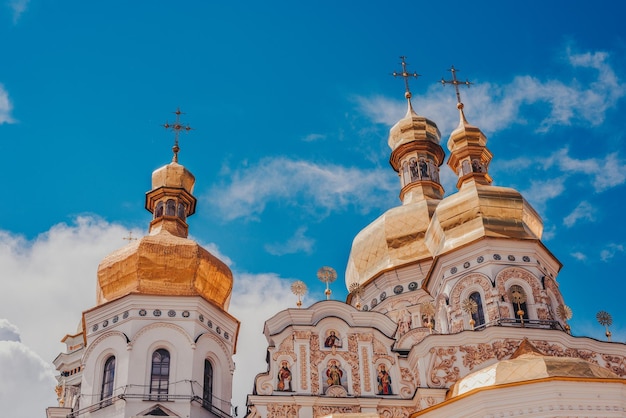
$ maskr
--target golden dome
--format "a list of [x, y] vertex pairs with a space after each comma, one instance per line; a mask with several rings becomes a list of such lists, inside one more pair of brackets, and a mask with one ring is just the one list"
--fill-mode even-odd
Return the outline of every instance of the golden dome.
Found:
[[443, 199], [436, 208], [430, 227], [426, 234], [426, 243], [434, 255], [439, 255], [484, 237], [527, 239], [541, 239], [543, 224], [539, 215], [517, 190], [510, 188], [487, 185], [481, 185], [471, 180], [465, 182], [458, 192]]
[[424, 237], [435, 209], [443, 195], [443, 188], [439, 181], [439, 170], [444, 158], [444, 152], [439, 143], [440, 133], [435, 123], [415, 112], [412, 107], [410, 93], [407, 89], [406, 97], [408, 106], [406, 115], [389, 130], [388, 144], [391, 149], [390, 164], [399, 175], [401, 187], [400, 194], [403, 205], [389, 210], [361, 231], [354, 239], [346, 271], [346, 285], [348, 289], [355, 283], [363, 285], [385, 271], [409, 263], [432, 257], [424, 241]]
[[[620, 379], [617, 375], [608, 369], [579, 358], [563, 357], [551, 357], [542, 355], [534, 349], [517, 355], [513, 355], [511, 359], [500, 361], [468, 375], [456, 382], [451, 388], [447, 397], [452, 398], [474, 390], [500, 385], [527, 382], [540, 379], [555, 378], [602, 379]], [[526, 339], [521, 344], [529, 344]]]
[[195, 183], [195, 178], [191, 172], [189, 171], [182, 165], [174, 161], [154, 171], [152, 175], [152, 190], [162, 187], [166, 187], [181, 188], [191, 194]]
[[115, 251], [103, 259], [98, 268], [98, 288], [97, 303], [101, 304], [132, 293], [155, 295], [185, 295], [200, 296], [222, 308], [227, 310], [233, 284], [233, 277], [229, 267], [193, 240], [176, 236], [165, 230], [160, 230], [157, 234], [146, 236]]
[[174, 158], [172, 162], [154, 171], [152, 175], [152, 190], [146, 193], [146, 209], [153, 214], [148, 235], [115, 251], [103, 259], [98, 268], [97, 304], [101, 304], [134, 293], [153, 295], [190, 296], [200, 296], [225, 310], [228, 306], [233, 285], [233, 276], [229, 267], [194, 241], [187, 238], [188, 232], [187, 217], [195, 213], [196, 199], [192, 194], [195, 181], [194, 176], [183, 166], [177, 162], [178, 146], [174, 145]]
[[[440, 132], [435, 123], [428, 119], [417, 114], [413, 109], [409, 100], [408, 110], [404, 117], [397, 122], [390, 130], [388, 141], [389, 147], [394, 151], [403, 145], [416, 141], [420, 142], [425, 141], [431, 142], [439, 146]], [[443, 157], [443, 151], [441, 151], [441, 157]]]
[[432, 214], [436, 207], [437, 201], [429, 200], [421, 200], [390, 209], [358, 233], [353, 242], [346, 271], [346, 284], [348, 288], [353, 282], [363, 285], [372, 278], [389, 269], [415, 261], [431, 257], [428, 247], [424, 244], [424, 236], [429, 224]]

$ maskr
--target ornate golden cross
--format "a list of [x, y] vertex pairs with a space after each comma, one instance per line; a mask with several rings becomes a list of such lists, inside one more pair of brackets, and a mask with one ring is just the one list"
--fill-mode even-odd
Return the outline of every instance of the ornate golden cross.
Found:
[[173, 112], [176, 116], [175, 122], [172, 125], [167, 122], [162, 126], [167, 129], [171, 129], [175, 134], [175, 141], [174, 145], [172, 149], [174, 153], [173, 162], [178, 162], [178, 153], [180, 149], [178, 143], [179, 145], [179, 132], [183, 131], [187, 132], [193, 129], [188, 125], [183, 125], [180, 121], [180, 116], [182, 113], [179, 107], [175, 112]]
[[402, 68], [402, 72], [394, 72], [391, 74], [395, 77], [400, 76], [404, 78], [405, 86], [405, 97], [410, 100], [411, 94], [408, 79], [411, 77], [417, 78], [421, 75], [415, 72], [411, 73], [410, 74], [407, 70], [406, 56], [400, 56]]
[[467, 78], [465, 82], [457, 80], [456, 73], [458, 70], [455, 69], [453, 65], [449, 70], [452, 74], [452, 80], [446, 80], [442, 78], [441, 82], [444, 87], [447, 84], [453, 84], [456, 92], [457, 100], [457, 104], [461, 104], [461, 101], [459, 89], [458, 85], [465, 85], [469, 88], [472, 83], [467, 80]]

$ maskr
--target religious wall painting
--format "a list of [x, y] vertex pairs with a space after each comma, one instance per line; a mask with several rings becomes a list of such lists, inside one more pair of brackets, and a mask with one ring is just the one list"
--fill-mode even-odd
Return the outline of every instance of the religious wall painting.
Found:
[[347, 375], [341, 364], [338, 360], [332, 359], [327, 364], [326, 368], [324, 372], [324, 380], [323, 391], [326, 393], [328, 389], [334, 386], [340, 386], [347, 390]]
[[342, 342], [341, 337], [338, 331], [333, 329], [327, 331], [326, 336], [324, 342], [324, 347], [327, 348], [341, 348], [342, 346]]
[[393, 394], [391, 377], [388, 370], [386, 365], [383, 363], [378, 366], [377, 377], [377, 394], [382, 395], [391, 395]]
[[287, 361], [282, 361], [281, 366], [278, 372], [277, 377], [277, 384], [276, 391], [285, 391], [289, 392], [293, 391], [292, 386], [292, 374], [291, 369]]

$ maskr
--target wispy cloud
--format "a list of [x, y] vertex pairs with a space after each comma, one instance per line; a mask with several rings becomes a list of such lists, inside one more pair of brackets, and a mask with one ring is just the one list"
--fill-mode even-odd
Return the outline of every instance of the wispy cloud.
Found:
[[580, 252], [574, 252], [570, 254], [572, 257], [579, 261], [584, 261], [588, 258], [587, 257], [584, 253]]
[[315, 133], [311, 133], [302, 138], [302, 141], [307, 142], [313, 142], [322, 140], [326, 139], [326, 135]]
[[[626, 183], [626, 162], [616, 153], [612, 153], [600, 158], [592, 158], [582, 159], [571, 157], [569, 148], [564, 147], [543, 158], [538, 157], [533, 160], [526, 157], [521, 157], [506, 161], [498, 161], [497, 165], [498, 169], [511, 172], [516, 172], [532, 168], [535, 172], [542, 171], [550, 174], [542, 174], [538, 176], [547, 180], [531, 181], [531, 187], [524, 192], [525, 196], [538, 205], [544, 205], [550, 199], [557, 197], [566, 190], [565, 183], [570, 177], [581, 176], [581, 184], [590, 186], [595, 192], [599, 193]], [[582, 215], [584, 219], [593, 220], [589, 218], [592, 214], [583, 215], [583, 209], [591, 210], [590, 204], [586, 202], [577, 212], [568, 215], [569, 219], [564, 219], [565, 226], [572, 226]], [[533, 195], [536, 191], [539, 195]]]
[[562, 194], [565, 189], [565, 177], [543, 180], [532, 180], [530, 183], [530, 187], [522, 192], [522, 193], [531, 203], [534, 207], [541, 211], [544, 209], [548, 201]]
[[268, 253], [279, 256], [288, 254], [292, 254], [302, 252], [309, 254], [312, 252], [315, 242], [315, 240], [305, 235], [307, 228], [305, 227], [300, 227], [295, 232], [293, 236], [283, 243], [269, 243], [265, 245], [265, 248]]
[[[538, 132], [546, 132], [557, 126], [581, 125], [596, 126], [604, 121], [606, 112], [626, 95], [626, 84], [619, 79], [609, 62], [609, 54], [605, 52], [595, 52], [577, 53], [568, 48], [566, 52], [566, 64], [574, 74], [568, 82], [547, 79], [543, 80], [527, 75], [516, 76], [509, 84], [478, 83], [462, 98], [466, 105], [466, 114], [470, 122], [478, 126], [487, 133], [499, 131], [513, 125], [530, 123], [522, 114], [523, 107], [529, 105], [546, 104], [547, 109], [543, 117], [533, 122]], [[436, 121], [442, 132], [449, 132], [458, 125], [459, 117], [453, 110], [455, 103], [449, 92], [445, 91], [439, 86], [431, 86], [424, 95], [414, 98], [414, 107], [418, 113]], [[376, 123], [392, 125], [406, 113], [406, 104], [401, 100], [394, 100], [381, 96], [354, 98], [360, 111]], [[593, 77], [589, 80], [586, 74], [591, 71]], [[588, 80], [584, 84], [581, 79]]]
[[7, 123], [13, 123], [14, 119], [12, 118], [11, 114], [13, 107], [9, 97], [8, 93], [2, 84], [0, 84], [0, 124]]
[[16, 24], [21, 16], [26, 10], [30, 0], [10, 0], [8, 3], [9, 8], [12, 10], [13, 14], [13, 23]]
[[574, 226], [579, 220], [586, 220], [591, 222], [595, 221], [595, 209], [590, 203], [586, 201], [582, 201], [572, 212], [563, 219], [564, 226], [570, 227]]
[[600, 258], [603, 262], [607, 262], [613, 258], [618, 254], [624, 252], [624, 245], [620, 244], [610, 243], [600, 252]]
[[333, 211], [340, 211], [350, 205], [365, 213], [376, 207], [386, 207], [398, 187], [388, 169], [373, 169], [369, 170], [330, 164], [318, 164], [308, 161], [280, 157], [264, 159], [248, 167], [242, 167], [228, 178], [228, 183], [215, 186], [211, 191], [207, 200], [220, 211], [224, 219], [229, 220], [245, 217], [255, 217], [262, 213], [270, 201], [302, 208], [310, 213], [312, 211], [323, 216]]

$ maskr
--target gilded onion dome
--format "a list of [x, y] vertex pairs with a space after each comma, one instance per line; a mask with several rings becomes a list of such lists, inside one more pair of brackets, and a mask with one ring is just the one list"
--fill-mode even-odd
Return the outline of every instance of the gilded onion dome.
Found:
[[[407, 101], [407, 113], [390, 129], [388, 144], [391, 149], [390, 164], [398, 174], [400, 181], [400, 197], [402, 205], [389, 210], [361, 231], [354, 239], [346, 271], [346, 286], [356, 283], [363, 285], [387, 270], [430, 257], [430, 252], [424, 241], [425, 234], [437, 205], [442, 198], [444, 191], [439, 179], [439, 168], [443, 163], [445, 153], [439, 144], [440, 138], [439, 130], [434, 122], [416, 113], [412, 107], [411, 96], [407, 83], [405, 97]], [[403, 72], [394, 74], [406, 78], [412, 76], [417, 77], [417, 73], [409, 74], [406, 70], [406, 63], [402, 60]]]
[[527, 239], [541, 239], [543, 224], [539, 215], [517, 190], [510, 188], [493, 186], [488, 170], [492, 155], [486, 146], [487, 139], [480, 129], [468, 123], [464, 115], [463, 104], [459, 102], [460, 124], [451, 134], [447, 145], [451, 153], [447, 164], [458, 174], [458, 192], [447, 197], [439, 203], [426, 236], [426, 242], [433, 255], [439, 255], [484, 237]]
[[174, 146], [174, 158], [172, 162], [154, 171], [152, 175], [152, 190], [146, 193], [146, 209], [153, 214], [148, 235], [113, 252], [104, 258], [98, 268], [97, 304], [101, 304], [134, 293], [152, 295], [200, 296], [223, 309], [228, 309], [233, 283], [233, 276], [228, 266], [194, 241], [188, 238], [188, 226], [185, 220], [195, 212], [196, 199], [192, 194], [195, 181], [194, 176], [183, 166], [177, 162], [178, 146]]

